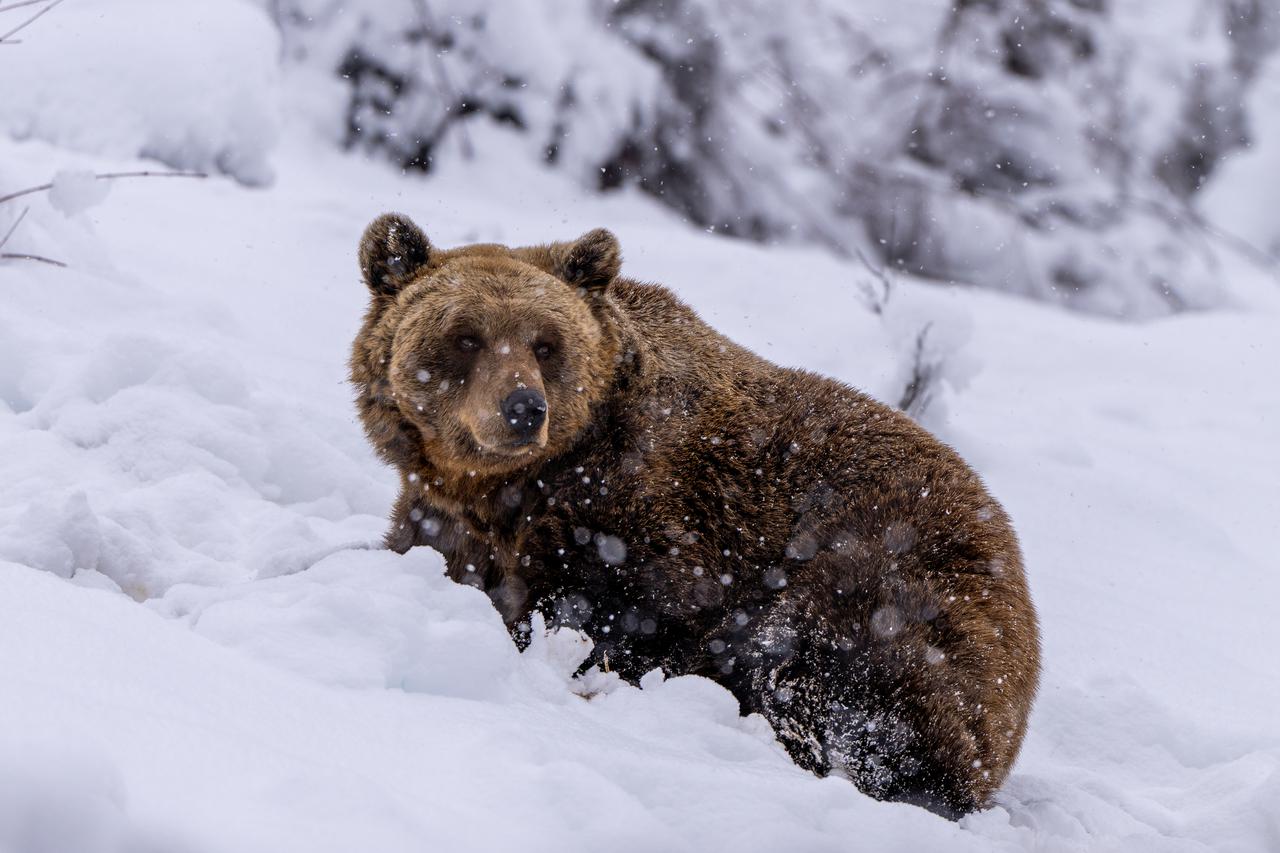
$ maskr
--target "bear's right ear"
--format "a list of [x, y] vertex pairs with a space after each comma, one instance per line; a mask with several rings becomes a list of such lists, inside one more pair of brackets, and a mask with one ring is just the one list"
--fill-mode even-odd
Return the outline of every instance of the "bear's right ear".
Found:
[[365, 229], [359, 248], [359, 262], [366, 284], [375, 295], [394, 296], [409, 283], [429, 260], [431, 246], [426, 236], [409, 218], [399, 214], [388, 213], [378, 217]]

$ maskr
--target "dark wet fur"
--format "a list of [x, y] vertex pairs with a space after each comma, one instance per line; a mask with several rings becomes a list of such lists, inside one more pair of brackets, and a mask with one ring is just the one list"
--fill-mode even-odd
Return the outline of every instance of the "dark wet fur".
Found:
[[[380, 271], [364, 328], [353, 346], [352, 369], [366, 430], [383, 457], [400, 470], [403, 486], [386, 540], [392, 549], [430, 544], [445, 555], [452, 578], [487, 590], [520, 643], [525, 641], [532, 611], [584, 632], [596, 642], [592, 660], [634, 682], [651, 669], [710, 677], [734, 692], [744, 711], [764, 714], [795, 761], [815, 773], [844, 775], [873, 797], [913, 803], [953, 818], [987, 804], [1018, 756], [1040, 669], [1037, 626], [1010, 520], [961, 458], [906, 417], [847, 386], [807, 372], [779, 368], [718, 335], [666, 289], [616, 277], [620, 255], [609, 232], [596, 231], [576, 243], [516, 249], [490, 245], [437, 252], [405, 279], [413, 285], [389, 294], [378, 242], [385, 221], [361, 249], [366, 270]], [[531, 275], [545, 291], [536, 302], [515, 302], [498, 310], [541, 312], [595, 328], [557, 329], [581, 370], [566, 382], [592, 378], [580, 408], [561, 403], [559, 416], [573, 428], [520, 468], [468, 474], [423, 439], [446, 413], [423, 414], [405, 403], [387, 366], [413, 357], [400, 326], [414, 321], [426, 341], [435, 331], [412, 308], [442, 270], [466, 284], [472, 252], [489, 274]], [[428, 246], [426, 238], [398, 231], [401, 246]], [[550, 400], [562, 391], [553, 372], [543, 377]]]

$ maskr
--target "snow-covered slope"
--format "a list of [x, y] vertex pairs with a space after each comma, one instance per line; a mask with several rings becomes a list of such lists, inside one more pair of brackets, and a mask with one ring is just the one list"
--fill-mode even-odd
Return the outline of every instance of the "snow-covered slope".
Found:
[[[1134, 326], [1072, 314], [979, 290], [898, 281], [885, 303], [864, 267], [806, 248], [767, 248], [698, 232], [638, 192], [593, 196], [561, 173], [525, 166], [520, 135], [476, 126], [474, 159], [423, 178], [339, 154], [316, 129], [307, 91], [289, 92], [279, 149], [267, 160], [269, 136], [250, 146], [277, 175], [270, 188], [250, 188], [230, 178], [118, 181], [99, 203], [76, 172], [155, 168], [114, 148], [55, 135], [18, 142], [0, 135], [0, 195], [67, 170], [56, 196], [36, 195], [5, 251], [50, 255], [71, 264], [0, 263], [0, 853], [230, 853], [375, 850], [1221, 851], [1264, 853], [1280, 849], [1280, 626], [1272, 613], [1280, 587], [1274, 544], [1280, 410], [1280, 285], [1245, 261], [1228, 257], [1218, 272], [1236, 295], [1234, 308]], [[908, 381], [920, 329], [941, 376], [922, 418], [971, 460], [1011, 512], [1022, 538], [1045, 637], [1045, 678], [1023, 756], [995, 808], [953, 824], [910, 806], [873, 802], [839, 779], [819, 780], [795, 768], [759, 718], [741, 719], [729, 693], [702, 679], [649, 677], [639, 689], [602, 675], [570, 678], [585, 649], [573, 634], [554, 634], [518, 655], [486, 597], [444, 579], [438, 555], [422, 549], [401, 557], [377, 549], [395, 480], [370, 454], [355, 420], [343, 364], [365, 300], [353, 254], [363, 224], [387, 208], [411, 214], [438, 243], [547, 241], [606, 224], [621, 237], [628, 274], [666, 282], [727, 334], [778, 362], [825, 371], [895, 401]], [[188, 115], [214, 129], [227, 106], [215, 99]], [[0, 204], [0, 237], [22, 211]]]
[[[899, 380], [895, 337], [850, 284], [865, 273], [813, 251], [766, 249], [691, 232], [640, 197], [586, 198], [557, 177], [478, 168], [411, 180], [289, 139], [273, 190], [247, 190], [227, 181], [118, 183], [105, 203], [69, 221], [36, 198], [30, 219], [74, 251], [75, 267], [0, 266], [5, 308], [0, 336], [0, 668], [6, 680], [0, 727], [0, 850], [56, 850], [645, 849], [1270, 850], [1280, 835], [1280, 688], [1272, 536], [1280, 390], [1264, 379], [1280, 355], [1273, 284], [1259, 277], [1251, 309], [1133, 326], [1066, 315], [1000, 296], [902, 282], [890, 301], [956, 332], [952, 358], [966, 363], [967, 386], [948, 391], [943, 434], [971, 458], [1011, 510], [1023, 538], [1046, 641], [1045, 681], [1024, 755], [996, 808], [953, 825], [912, 807], [873, 803], [839, 780], [816, 780], [793, 767], [759, 720], [740, 720], [729, 694], [700, 679], [651, 680], [644, 688], [567, 678], [582, 650], [565, 635], [518, 656], [484, 596], [446, 582], [435, 554], [374, 551], [394, 479], [365, 450], [343, 381], [343, 359], [364, 298], [353, 261], [353, 242], [367, 218], [386, 207], [409, 211], [440, 241], [549, 239], [607, 222], [621, 236], [630, 273], [667, 282], [734, 337], [783, 363], [807, 365], [890, 395]], [[42, 145], [0, 142], [6, 172], [32, 175], [66, 165], [128, 167], [129, 162], [82, 162]]]

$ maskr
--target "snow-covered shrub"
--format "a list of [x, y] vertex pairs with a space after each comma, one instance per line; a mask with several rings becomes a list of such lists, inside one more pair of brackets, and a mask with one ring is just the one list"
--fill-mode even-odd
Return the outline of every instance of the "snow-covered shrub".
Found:
[[82, 151], [127, 157], [147, 156], [179, 168], [223, 172], [251, 185], [266, 182], [272, 177], [267, 157], [276, 137], [278, 119], [277, 78], [278, 37], [263, 11], [242, 0], [115, 0], [111, 3], [63, 3], [23, 34], [21, 45], [6, 47], [0, 59], [0, 75], [13, 80], [12, 66], [21, 63], [21, 85], [5, 85], [0, 102], [0, 131], [19, 139], [39, 139]]
[[1141, 316], [1213, 304], [1222, 298], [1214, 274], [1214, 244], [1197, 223], [1189, 202], [1249, 133], [1244, 97], [1280, 36], [1280, 8], [1267, 0], [874, 0], [852, 4], [837, 0], [662, 0], [498, 2], [491, 0], [263, 0], [282, 29], [288, 59], [345, 80], [333, 118], [347, 147], [381, 152], [404, 168], [429, 170], [442, 161], [469, 156], [474, 122], [494, 122], [522, 134], [529, 160], [568, 171], [595, 188], [637, 185], [704, 227], [764, 241], [798, 236], [846, 252], [861, 247], [884, 263], [930, 278], [976, 284], [1108, 313]]

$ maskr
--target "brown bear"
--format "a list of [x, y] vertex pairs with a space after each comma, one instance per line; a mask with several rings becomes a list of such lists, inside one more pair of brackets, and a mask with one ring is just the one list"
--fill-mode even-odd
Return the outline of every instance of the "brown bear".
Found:
[[652, 669], [710, 677], [732, 691], [745, 711], [763, 714], [796, 763], [817, 773], [844, 775], [872, 797], [915, 803], [952, 817], [985, 806], [1019, 753], [1039, 675], [1038, 629], [1016, 538], [1006, 514], [960, 457], [904, 415], [839, 382], [804, 371], [780, 368], [721, 336], [665, 288], [620, 277], [620, 249], [612, 234], [601, 228], [571, 242], [516, 249], [490, 243], [438, 250], [408, 218], [386, 214], [369, 225], [360, 247], [360, 266], [373, 297], [349, 364], [369, 440], [402, 477], [386, 543], [397, 552], [425, 544], [443, 553], [451, 578], [486, 589], [519, 643], [527, 642], [532, 613], [584, 632], [596, 642], [591, 660], [633, 682]]

